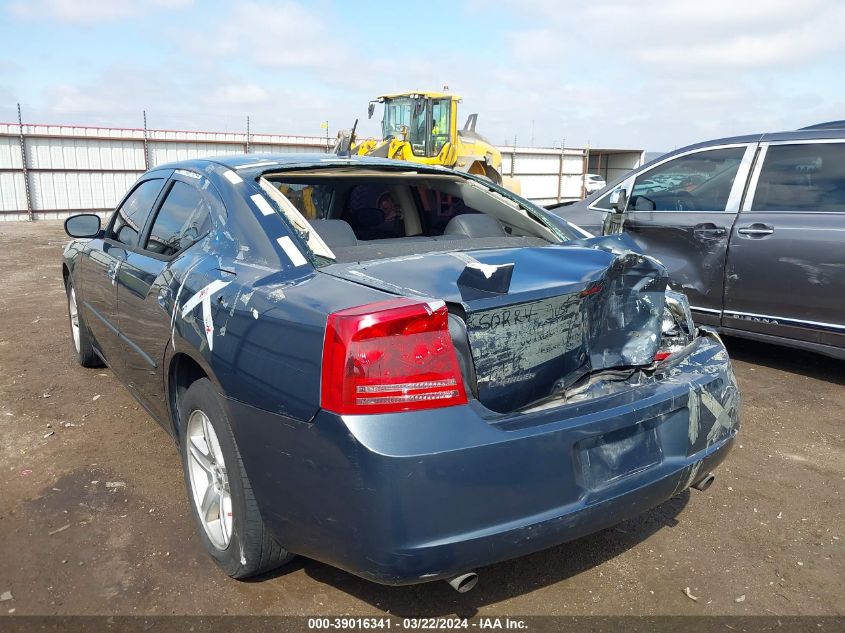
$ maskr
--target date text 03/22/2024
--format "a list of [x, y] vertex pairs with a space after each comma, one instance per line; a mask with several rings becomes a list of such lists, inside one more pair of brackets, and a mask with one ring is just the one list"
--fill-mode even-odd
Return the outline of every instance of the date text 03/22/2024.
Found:
[[379, 629], [388, 630], [392, 629], [405, 630], [454, 630], [475, 628], [481, 630], [527, 630], [527, 624], [524, 620], [505, 617], [483, 617], [471, 623], [467, 618], [405, 618], [400, 620], [387, 617], [359, 618], [309, 618], [307, 624], [309, 630], [356, 630]]

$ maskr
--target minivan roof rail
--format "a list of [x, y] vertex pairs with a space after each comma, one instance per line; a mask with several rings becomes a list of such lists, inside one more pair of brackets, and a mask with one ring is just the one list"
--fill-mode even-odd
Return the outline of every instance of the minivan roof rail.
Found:
[[814, 130], [837, 129], [845, 129], [845, 120], [839, 120], [835, 121], [831, 121], [820, 123], [805, 127], [799, 129], [801, 130]]

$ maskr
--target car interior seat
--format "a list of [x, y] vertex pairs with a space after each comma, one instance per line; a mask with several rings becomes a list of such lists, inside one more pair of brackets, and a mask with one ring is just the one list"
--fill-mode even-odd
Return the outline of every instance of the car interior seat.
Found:
[[508, 236], [501, 223], [492, 216], [481, 213], [476, 214], [464, 214], [453, 217], [445, 227], [443, 235], [462, 236], [473, 238], [498, 237]]
[[359, 243], [351, 226], [346, 221], [338, 219], [314, 219], [310, 221], [310, 225], [330, 248], [339, 247], [355, 246]]

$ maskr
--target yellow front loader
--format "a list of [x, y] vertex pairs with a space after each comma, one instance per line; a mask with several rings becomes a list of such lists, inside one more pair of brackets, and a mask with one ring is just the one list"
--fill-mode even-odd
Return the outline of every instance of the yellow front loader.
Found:
[[[439, 165], [482, 176], [498, 184], [510, 180], [502, 176], [502, 157], [498, 149], [476, 132], [477, 114], [470, 115], [462, 129], [457, 128], [459, 97], [447, 93], [413, 91], [380, 96], [369, 104], [368, 114], [371, 119], [377, 102], [384, 105], [381, 139], [365, 139], [359, 142], [355, 138], [355, 127], [350, 131], [340, 132], [336, 152], [403, 160], [429, 165]], [[511, 189], [518, 192], [515, 181], [503, 183]]]

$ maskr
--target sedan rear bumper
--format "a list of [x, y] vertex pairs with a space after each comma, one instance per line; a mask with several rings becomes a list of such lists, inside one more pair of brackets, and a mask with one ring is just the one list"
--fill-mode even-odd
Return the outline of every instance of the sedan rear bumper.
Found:
[[716, 339], [702, 337], [694, 343], [689, 353], [668, 366], [661, 377], [613, 395], [524, 414], [496, 415], [474, 401], [468, 405], [413, 413], [342, 417], [323, 411], [309, 424], [226, 400], [236, 440], [265, 522], [285, 548], [384, 584], [409, 584], [454, 576], [460, 572], [534, 552], [604, 529], [659, 504], [684, 490], [722, 462], [738, 429], [739, 394], [725, 349]]

